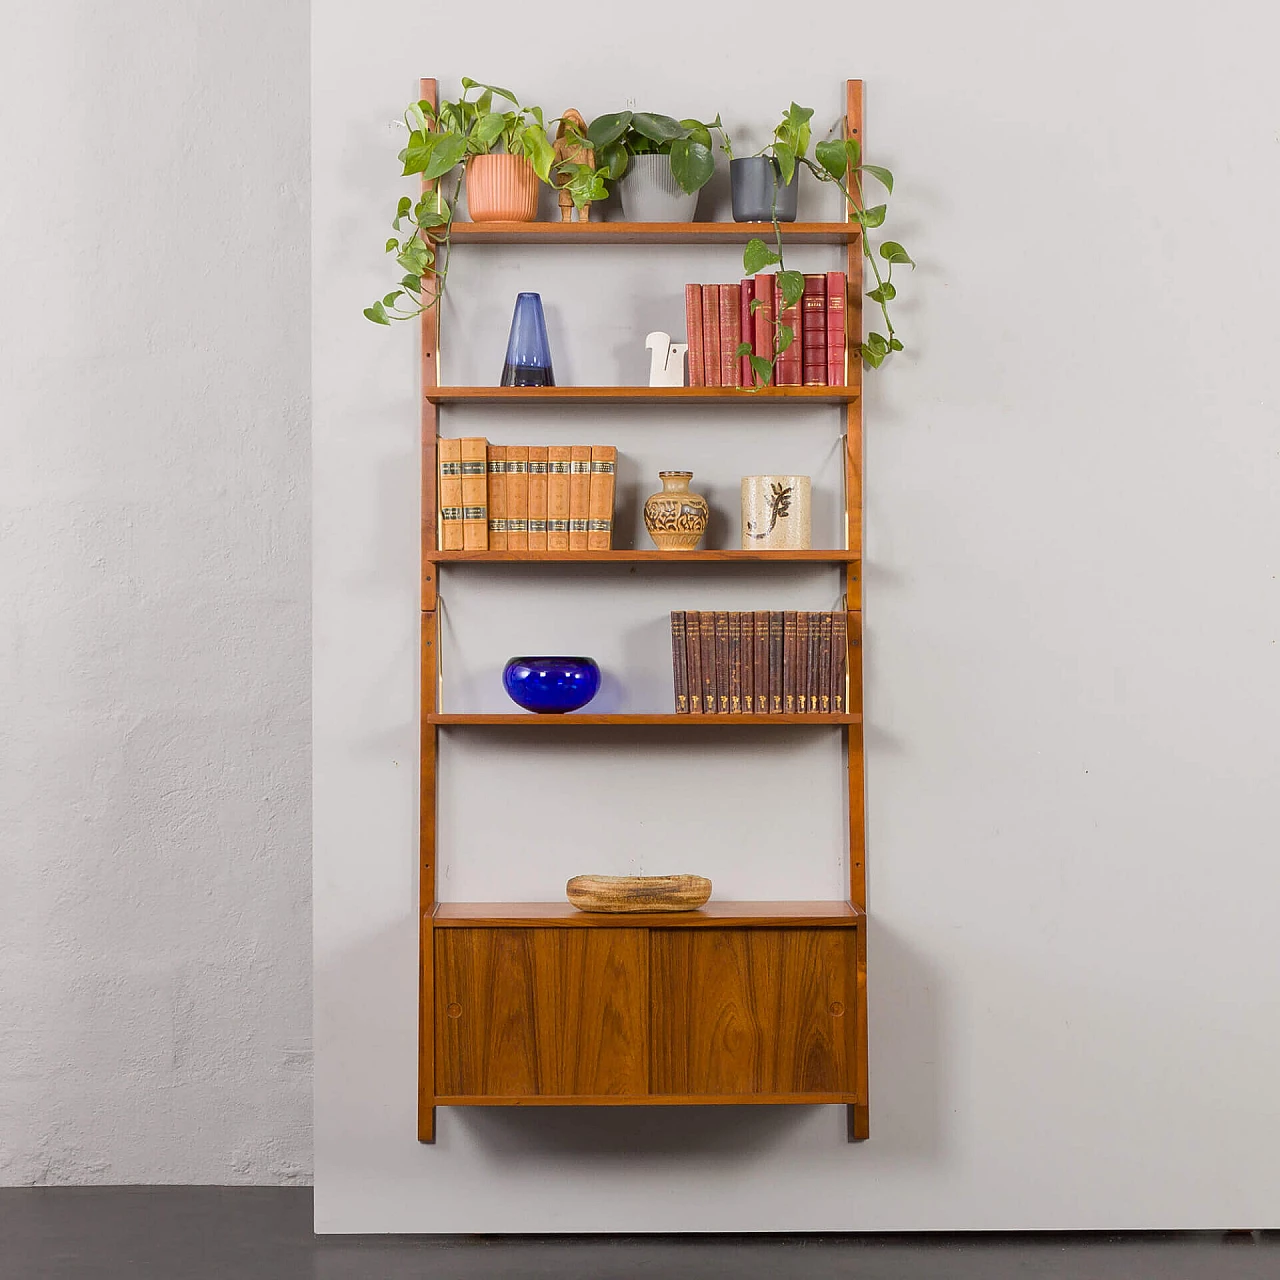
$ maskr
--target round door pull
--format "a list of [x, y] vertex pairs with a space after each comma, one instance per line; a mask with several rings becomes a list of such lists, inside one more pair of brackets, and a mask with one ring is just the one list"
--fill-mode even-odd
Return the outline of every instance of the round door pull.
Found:
[[461, 1016], [462, 1012], [462, 1008], [460, 1004], [453, 1002], [448, 1005], [446, 1009], [447, 1015], [451, 1018], [457, 1018]]
[[843, 1003], [839, 1001], [833, 1001], [829, 1007], [829, 1012], [834, 1016], [840, 1016], [843, 1014], [845, 1007]]

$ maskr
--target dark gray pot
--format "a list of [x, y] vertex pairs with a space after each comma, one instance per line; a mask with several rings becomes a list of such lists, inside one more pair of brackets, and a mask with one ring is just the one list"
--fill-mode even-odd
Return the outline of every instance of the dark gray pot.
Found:
[[772, 222], [775, 185], [777, 196], [777, 217], [780, 222], [795, 222], [797, 214], [798, 165], [789, 185], [781, 186], [781, 172], [777, 161], [771, 157], [760, 156], [731, 160], [730, 167], [733, 218], [739, 222]]

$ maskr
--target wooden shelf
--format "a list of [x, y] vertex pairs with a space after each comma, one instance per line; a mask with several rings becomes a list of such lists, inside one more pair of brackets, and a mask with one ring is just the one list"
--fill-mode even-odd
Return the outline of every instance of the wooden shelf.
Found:
[[728, 714], [700, 715], [669, 713], [637, 714], [592, 714], [578, 713], [556, 714], [516, 713], [489, 714], [485, 713], [437, 713], [426, 716], [427, 723], [444, 726], [567, 728], [593, 726], [671, 726], [692, 728], [709, 726], [756, 727], [769, 728], [791, 726], [826, 727], [859, 724], [863, 718], [858, 714], [792, 714], [756, 715]]
[[[772, 223], [698, 222], [682, 223], [636, 223], [619, 221], [579, 223], [547, 222], [454, 222], [450, 238], [453, 244], [668, 244], [739, 244], [755, 237], [773, 242], [774, 230]], [[843, 246], [859, 238], [860, 226], [856, 223], [797, 223], [779, 223], [784, 242], [795, 244], [822, 244]]]
[[489, 903], [440, 903], [434, 910], [435, 927], [504, 926], [589, 927], [634, 927], [679, 928], [754, 926], [850, 927], [863, 918], [864, 912], [845, 901], [711, 901], [697, 911], [604, 913], [580, 911], [567, 902]]
[[429, 551], [425, 556], [431, 562], [446, 563], [652, 563], [708, 562], [849, 564], [861, 561], [860, 551], [840, 549], [782, 551], [726, 550], [669, 551], [649, 549], [615, 549], [606, 551]]
[[570, 401], [583, 404], [624, 403], [729, 403], [745, 406], [786, 402], [822, 405], [847, 404], [859, 398], [859, 388], [818, 386], [748, 389], [715, 387], [579, 386], [549, 387], [501, 387], [440, 386], [425, 388], [425, 399], [432, 404], [550, 403]]

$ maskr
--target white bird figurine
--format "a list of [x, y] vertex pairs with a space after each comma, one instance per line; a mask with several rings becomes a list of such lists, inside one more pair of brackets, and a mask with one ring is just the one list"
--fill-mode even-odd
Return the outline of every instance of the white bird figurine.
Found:
[[688, 349], [688, 343], [673, 343], [668, 333], [657, 331], [647, 334], [645, 344], [651, 353], [649, 387], [681, 387], [685, 385], [685, 355]]

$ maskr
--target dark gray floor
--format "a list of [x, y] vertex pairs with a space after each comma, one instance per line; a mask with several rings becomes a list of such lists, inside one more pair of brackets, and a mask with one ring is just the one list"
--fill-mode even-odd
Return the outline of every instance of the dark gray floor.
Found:
[[0, 1280], [405, 1280], [411, 1276], [432, 1280], [723, 1280], [1008, 1280], [1280, 1280], [1280, 1232], [1227, 1237], [1220, 1233], [1140, 1233], [1119, 1235], [687, 1237], [313, 1237], [311, 1229], [311, 1192], [304, 1188], [0, 1188]]

